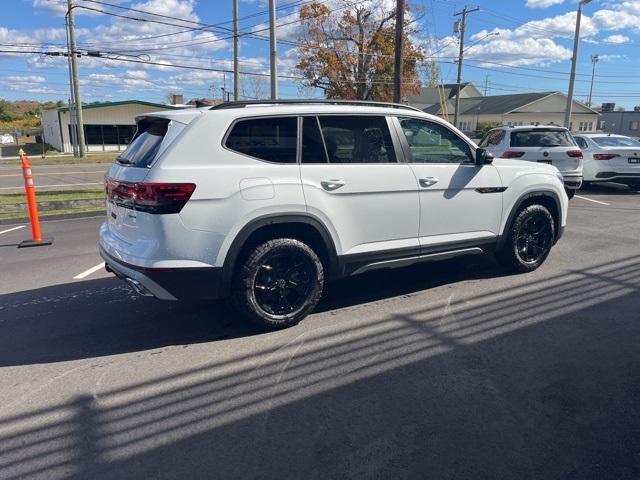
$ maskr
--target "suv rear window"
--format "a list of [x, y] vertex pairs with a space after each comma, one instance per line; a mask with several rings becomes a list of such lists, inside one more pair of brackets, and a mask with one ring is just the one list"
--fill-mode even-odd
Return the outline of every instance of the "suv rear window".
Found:
[[549, 129], [537, 129], [535, 130], [523, 130], [511, 132], [510, 147], [560, 147], [576, 146], [574, 141], [569, 132], [565, 130]]
[[167, 132], [169, 120], [161, 118], [148, 118], [139, 121], [137, 131], [132, 141], [121, 155], [117, 159], [118, 163], [144, 168], [150, 165], [154, 159]]
[[297, 133], [297, 117], [270, 117], [241, 120], [234, 125], [226, 140], [225, 145], [230, 150], [266, 161], [277, 163], [296, 163]]

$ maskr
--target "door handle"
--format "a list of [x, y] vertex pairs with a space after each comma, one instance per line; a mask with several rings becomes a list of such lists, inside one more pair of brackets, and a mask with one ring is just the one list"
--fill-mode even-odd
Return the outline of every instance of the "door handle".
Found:
[[419, 183], [421, 187], [426, 188], [432, 186], [438, 182], [438, 179], [434, 177], [424, 177], [426, 178], [421, 178], [419, 179]]
[[333, 191], [338, 189], [345, 185], [345, 182], [341, 180], [337, 179], [331, 179], [333, 180], [322, 181], [320, 182], [323, 189], [327, 191]]

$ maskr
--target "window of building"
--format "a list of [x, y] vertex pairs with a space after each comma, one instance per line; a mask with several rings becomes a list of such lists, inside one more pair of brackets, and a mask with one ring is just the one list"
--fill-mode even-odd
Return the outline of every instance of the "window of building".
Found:
[[635, 131], [639, 130], [640, 128], [640, 122], [638, 121], [631, 121], [630, 124], [629, 129]]
[[396, 162], [396, 156], [386, 118], [381, 116], [352, 116], [322, 116], [318, 117], [328, 157], [330, 163], [387, 163]]
[[588, 125], [588, 130], [586, 131], [593, 131], [593, 122], [589, 122]]
[[240, 120], [234, 125], [226, 140], [225, 145], [230, 150], [263, 160], [276, 163], [296, 163], [297, 141], [297, 117], [275, 117]]
[[470, 147], [467, 143], [447, 128], [437, 123], [419, 119], [409, 118], [401, 118], [400, 123], [405, 136], [409, 145], [412, 156], [412, 161], [416, 163], [465, 163], [473, 161]]

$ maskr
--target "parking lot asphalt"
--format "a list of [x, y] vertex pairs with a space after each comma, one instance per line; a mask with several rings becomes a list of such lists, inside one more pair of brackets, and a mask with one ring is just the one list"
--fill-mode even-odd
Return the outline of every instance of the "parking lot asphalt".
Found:
[[[87, 164], [47, 165], [32, 165], [33, 178], [38, 191], [102, 189], [104, 182], [104, 176], [110, 164], [89, 163]], [[20, 165], [6, 164], [0, 166], [0, 194], [19, 193], [24, 192], [24, 182]]]
[[0, 478], [253, 478], [596, 479], [640, 479], [640, 194], [609, 185], [585, 190], [571, 201], [567, 231], [542, 268], [526, 275], [507, 275], [488, 257], [460, 259], [355, 277], [330, 285], [318, 311], [291, 329], [267, 334], [238, 322], [225, 303], [168, 303], [132, 296], [123, 284], [100, 269], [96, 249], [98, 218], [44, 222], [43, 230], [54, 237], [54, 246], [19, 250], [14, 245], [28, 236], [28, 228], [0, 226]]

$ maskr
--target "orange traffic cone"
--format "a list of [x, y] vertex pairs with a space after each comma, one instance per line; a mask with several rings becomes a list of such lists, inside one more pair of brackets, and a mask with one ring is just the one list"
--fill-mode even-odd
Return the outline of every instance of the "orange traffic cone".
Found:
[[22, 169], [25, 186], [25, 191], [27, 199], [28, 208], [32, 234], [32, 239], [21, 242], [17, 247], [20, 248], [36, 246], [51, 245], [53, 240], [54, 239], [43, 239], [42, 236], [40, 227], [35, 189], [31, 169], [28, 158], [23, 149], [19, 149], [19, 153], [22, 165]]

